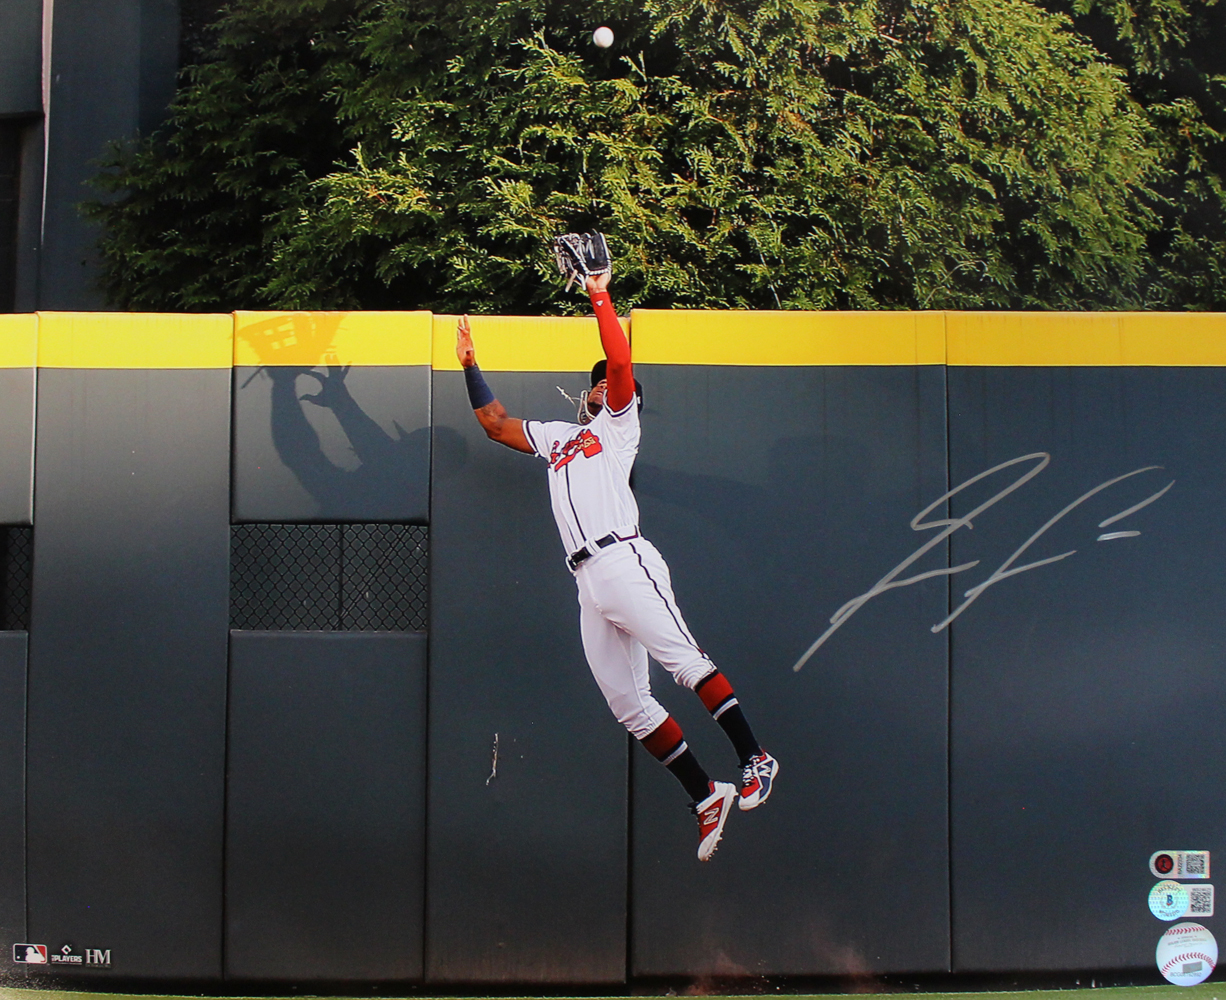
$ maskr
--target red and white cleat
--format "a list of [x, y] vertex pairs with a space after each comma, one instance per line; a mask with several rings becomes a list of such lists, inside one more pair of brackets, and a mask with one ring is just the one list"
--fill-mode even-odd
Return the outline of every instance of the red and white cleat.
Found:
[[708, 861], [714, 853], [721, 838], [725, 823], [737, 796], [737, 791], [733, 784], [725, 782], [710, 782], [711, 794], [705, 799], [691, 807], [697, 816], [700, 840], [697, 854], [699, 861]]
[[757, 755], [751, 758], [749, 763], [742, 769], [742, 780], [738, 807], [743, 811], [751, 810], [764, 803], [771, 793], [779, 768], [778, 762], [763, 750]]

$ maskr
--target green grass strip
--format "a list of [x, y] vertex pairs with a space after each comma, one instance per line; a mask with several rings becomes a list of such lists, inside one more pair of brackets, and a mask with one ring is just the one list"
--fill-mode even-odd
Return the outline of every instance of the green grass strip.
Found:
[[[1062, 1000], [1069, 998], [1088, 1000], [1087, 994], [1093, 993], [1093, 1000], [1226, 1000], [1226, 983], [1207, 982], [1194, 987], [1158, 986], [1091, 988], [994, 992], [959, 992], [921, 993], [909, 990], [898, 990], [898, 994], [908, 994], [930, 1000]], [[0, 987], [0, 1000], [196, 1000], [210, 994], [166, 995], [95, 993], [5, 987]], [[763, 995], [729, 996], [720, 1000], [761, 1000], [770, 995], [791, 1000], [832, 1000], [840, 996], [866, 1000], [866, 993], [802, 995], [776, 993]], [[224, 1000], [311, 1000], [312, 994], [302, 993], [289, 997], [225, 997]], [[481, 1000], [526, 1000], [524, 995], [513, 997], [482, 996]], [[597, 1000], [649, 1000], [639, 997], [602, 997]], [[592, 1000], [591, 997], [550, 997], [546, 1000]], [[371, 1000], [371, 997], [329, 997], [328, 1000]], [[397, 1000], [392, 997], [380, 996], [377, 1000]], [[425, 1000], [421, 995], [410, 1000]], [[436, 1000], [445, 1000], [445, 995], [440, 995]]]

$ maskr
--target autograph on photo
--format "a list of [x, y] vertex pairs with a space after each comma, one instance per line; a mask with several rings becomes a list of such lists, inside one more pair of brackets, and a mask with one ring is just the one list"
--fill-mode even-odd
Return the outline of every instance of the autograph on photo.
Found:
[[[961, 528], [971, 528], [976, 517], [1037, 476], [1052, 461], [1049, 453], [1037, 452], [1004, 462], [976, 475], [944, 494], [914, 517], [909, 524], [913, 531], [925, 531], [938, 528], [943, 529], [883, 577], [868, 591], [844, 604], [830, 619], [831, 625], [808, 649], [792, 667], [798, 672], [816, 652], [856, 611], [873, 598], [892, 589], [908, 586], [933, 577], [960, 573], [979, 565], [980, 559], [952, 567], [936, 569], [899, 579], [900, 575], [927, 553]], [[930, 628], [933, 633], [943, 630], [989, 588], [1002, 580], [1064, 559], [1076, 553], [1076, 549], [1021, 565], [1013, 565], [1043, 534], [1086, 500], [1126, 479], [1164, 467], [1146, 466], [1113, 478], [1088, 491], [1066, 506], [1045, 523], [1020, 546], [983, 582], [965, 591], [963, 601], [940, 622]], [[1003, 470], [1027, 463], [1035, 463], [1016, 480], [962, 517], [923, 521], [934, 509], [969, 487]], [[1156, 493], [1099, 523], [1098, 528], [1106, 528], [1161, 498], [1175, 484], [1173, 480]], [[1099, 534], [1098, 542], [1139, 536], [1139, 531], [1127, 530]]]

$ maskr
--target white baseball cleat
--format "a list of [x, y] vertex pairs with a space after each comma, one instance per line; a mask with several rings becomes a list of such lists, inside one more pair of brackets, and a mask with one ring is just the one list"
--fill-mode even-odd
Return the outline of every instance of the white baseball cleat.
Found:
[[749, 763], [742, 769], [742, 782], [739, 800], [739, 808], [743, 811], [751, 810], [764, 803], [771, 793], [779, 768], [778, 762], [764, 750], [751, 758]]
[[691, 807], [697, 816], [700, 840], [697, 854], [699, 861], [708, 861], [714, 853], [721, 838], [725, 823], [737, 796], [737, 790], [733, 784], [725, 782], [710, 782], [711, 794], [705, 799]]

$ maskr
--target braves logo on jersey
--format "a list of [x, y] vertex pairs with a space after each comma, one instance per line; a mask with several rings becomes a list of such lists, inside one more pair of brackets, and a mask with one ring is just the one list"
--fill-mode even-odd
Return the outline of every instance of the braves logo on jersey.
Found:
[[555, 471], [560, 469], [572, 461], [580, 454], [589, 458], [594, 456], [602, 451], [602, 445], [599, 438], [589, 430], [585, 428], [580, 433], [563, 444], [557, 441], [553, 443], [549, 460], [551, 468]]

